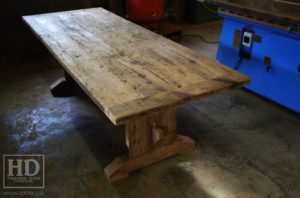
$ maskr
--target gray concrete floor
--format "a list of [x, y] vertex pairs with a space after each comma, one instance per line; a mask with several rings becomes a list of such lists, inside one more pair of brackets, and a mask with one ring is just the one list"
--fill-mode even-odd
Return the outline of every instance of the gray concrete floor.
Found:
[[[123, 198], [156, 197], [225, 198], [274, 198], [296, 198], [300, 197], [300, 116], [244, 90], [236, 90], [215, 96], [180, 107], [178, 114], [178, 129], [179, 133], [191, 136], [199, 142], [195, 152], [170, 158], [132, 173], [128, 179], [115, 186], [110, 186], [106, 181], [103, 174], [103, 168], [115, 157], [125, 151], [123, 127], [114, 127], [101, 111], [86, 96], [63, 98], [53, 98], [49, 92], [48, 87], [56, 78], [61, 76], [62, 72], [58, 63], [51, 59], [25, 65], [0, 73], [0, 154], [28, 154], [37, 153], [46, 155], [46, 184], [43, 192], [45, 197], [110, 197]], [[220, 23], [209, 23], [211, 24], [192, 26], [183, 24], [187, 33], [197, 33], [213, 41], [218, 39], [220, 28]], [[203, 42], [197, 38], [187, 37], [181, 42], [186, 45], [211, 58], [215, 56], [217, 45]]]

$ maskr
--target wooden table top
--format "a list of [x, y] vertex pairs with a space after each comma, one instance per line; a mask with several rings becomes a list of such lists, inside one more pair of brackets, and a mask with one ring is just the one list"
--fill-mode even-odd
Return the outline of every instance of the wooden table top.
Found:
[[22, 17], [26, 22], [65, 69], [102, 110], [115, 125], [123, 124], [130, 119], [150, 113], [168, 107], [178, 105], [236, 87], [240, 87], [249, 82], [249, 78], [220, 64], [216, 61], [208, 59], [189, 49], [113, 14], [101, 8], [88, 9], [53, 13]]

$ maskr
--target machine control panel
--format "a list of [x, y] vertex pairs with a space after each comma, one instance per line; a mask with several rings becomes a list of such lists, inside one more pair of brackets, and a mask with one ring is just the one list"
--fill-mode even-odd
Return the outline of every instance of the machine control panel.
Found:
[[251, 47], [253, 39], [253, 35], [254, 36], [252, 32], [244, 32], [242, 42], [243, 45], [247, 47]]
[[240, 44], [239, 54], [240, 58], [251, 59], [252, 55], [253, 41], [254, 43], [255, 32], [253, 30], [249, 30], [245, 28], [244, 27], [243, 31]]

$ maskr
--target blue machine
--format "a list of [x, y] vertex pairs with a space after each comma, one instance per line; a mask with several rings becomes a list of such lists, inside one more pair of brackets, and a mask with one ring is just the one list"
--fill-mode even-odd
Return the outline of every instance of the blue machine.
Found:
[[246, 88], [274, 101], [299, 113], [300, 113], [300, 35], [283, 30], [256, 23], [225, 15], [221, 15], [224, 17], [224, 22], [217, 58], [220, 62], [251, 77], [252, 81]]

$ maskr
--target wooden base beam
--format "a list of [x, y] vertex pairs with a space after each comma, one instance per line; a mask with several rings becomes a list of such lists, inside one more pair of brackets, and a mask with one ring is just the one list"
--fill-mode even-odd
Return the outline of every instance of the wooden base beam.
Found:
[[83, 92], [80, 87], [66, 71], [64, 71], [64, 77], [60, 78], [57, 80], [51, 85], [50, 86], [50, 90], [53, 96], [56, 97], [67, 97], [77, 95], [83, 93]]
[[172, 143], [154, 150], [144, 155], [134, 158], [130, 159], [127, 155], [122, 155], [113, 160], [109, 165], [105, 167], [104, 172], [106, 177], [110, 184], [113, 184], [127, 177], [129, 173], [136, 170], [154, 163], [159, 161], [177, 154], [181, 154], [192, 151], [196, 148], [196, 142], [190, 138], [185, 136], [178, 136], [176, 140]]
[[190, 138], [185, 136], [180, 136], [176, 134], [176, 107], [170, 107], [147, 116], [138, 118], [126, 124], [126, 144], [128, 148], [128, 154], [121, 155], [111, 162], [104, 170], [107, 180], [112, 184], [117, 182], [127, 177], [129, 173], [138, 169], [174, 155], [191, 151], [196, 148], [196, 142]]

